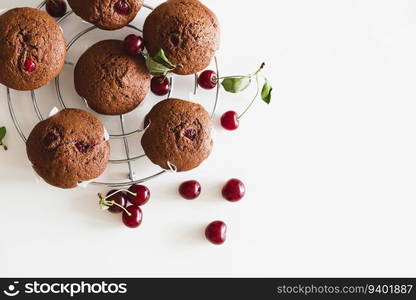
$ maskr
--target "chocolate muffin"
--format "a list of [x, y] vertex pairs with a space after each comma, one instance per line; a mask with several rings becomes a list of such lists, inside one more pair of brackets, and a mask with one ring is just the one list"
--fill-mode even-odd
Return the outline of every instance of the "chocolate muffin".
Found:
[[135, 17], [143, 5], [143, 0], [68, 0], [68, 2], [75, 14], [76, 14], [86, 21], [91, 23], [100, 28], [106, 30], [114, 30], [122, 28], [131, 22]]
[[48, 183], [54, 186], [62, 188], [72, 188], [76, 187], [78, 183], [96, 178], [102, 174], [106, 168], [109, 157], [110, 149], [109, 142], [105, 140], [105, 133], [104, 128], [100, 120], [93, 115], [85, 111], [77, 109], [65, 109], [53, 116], [37, 124], [31, 132], [26, 144], [28, 157], [32, 164], [35, 171]]
[[209, 114], [201, 105], [183, 100], [171, 98], [160, 102], [154, 106], [145, 118], [145, 126], [148, 126], [141, 140], [141, 143], [145, 153], [150, 160], [164, 169], [170, 169], [169, 164], [173, 165], [178, 172], [190, 170], [200, 165], [210, 155], [213, 144], [211, 135], [213, 127], [212, 121]]
[[150, 73], [146, 67], [144, 59], [140, 56], [132, 56], [126, 53], [123, 47], [123, 42], [118, 40], [106, 40], [97, 43], [88, 49], [80, 58], [76, 64], [74, 77], [76, 92], [86, 100], [90, 108], [99, 113], [107, 115], [120, 115], [132, 111], [141, 103], [148, 93], [150, 88]]
[[145, 22], [143, 31], [145, 43], [149, 54], [153, 56], [162, 49], [163, 49], [168, 59], [178, 67], [172, 72], [182, 75], [194, 74], [206, 68], [210, 63], [220, 44], [220, 28], [219, 23], [214, 13], [197, 0], [169, 0], [156, 7], [154, 10], [147, 18]]
[[24, 7], [11, 9], [0, 16], [0, 65], [2, 66], [0, 74], [0, 82], [10, 88], [18, 90], [33, 90], [41, 87], [45, 85], [59, 74], [64, 64], [66, 53], [66, 43], [59, 27], [53, 18], [46, 13], [37, 9]]

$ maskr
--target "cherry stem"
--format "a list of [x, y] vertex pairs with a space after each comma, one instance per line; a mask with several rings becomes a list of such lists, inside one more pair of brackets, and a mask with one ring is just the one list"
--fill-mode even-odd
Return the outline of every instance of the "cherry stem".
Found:
[[258, 75], [258, 71], [255, 76], [256, 80], [257, 90], [256, 94], [253, 99], [248, 106], [237, 118], [239, 120], [243, 115], [247, 113], [247, 111], [251, 108], [258, 96], [260, 91], [259, 80]]
[[126, 192], [134, 196], [138, 195], [137, 194], [125, 189], [120, 189], [109, 195], [105, 197], [103, 197], [101, 193], [98, 193], [99, 199], [100, 197], [100, 204], [102, 204], [109, 207], [114, 205], [119, 207], [120, 208], [130, 217], [131, 215], [131, 213], [123, 206], [119, 204], [113, 200], [109, 201], [107, 199], [111, 197], [120, 192]]
[[108, 203], [112, 203], [111, 204], [110, 206], [114, 205], [119, 207], [120, 208], [130, 217], [131, 215], [131, 213], [123, 206], [117, 203], [113, 200], [110, 201], [104, 200], [104, 204]]
[[252, 76], [257, 75], [264, 69], [265, 65], [265, 63], [263, 62], [260, 67], [257, 71], [257, 72]]
[[126, 189], [122, 189], [118, 190], [111, 194], [105, 197], [104, 200], [105, 200], [111, 197], [120, 192], [126, 192], [134, 196], [137, 196], [137, 194], [130, 191]]
[[249, 77], [251, 78], [258, 75], [264, 68], [265, 67], [265, 63], [263, 62], [260, 67], [257, 71], [251, 74], [247, 75], [241, 75], [229, 76], [219, 77], [215, 77], [211, 80], [215, 80], [215, 82], [219, 82], [217, 81], [228, 78], [234, 78], [245, 77]]
[[159, 81], [160, 85], [161, 84], [167, 79], [168, 79], [167, 75], [169, 74], [167, 73], [162, 75], [161, 74]]

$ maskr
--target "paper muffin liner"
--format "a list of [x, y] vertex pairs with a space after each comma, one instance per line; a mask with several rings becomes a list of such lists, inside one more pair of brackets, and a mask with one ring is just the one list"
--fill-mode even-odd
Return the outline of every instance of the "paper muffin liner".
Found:
[[53, 107], [50, 111], [48, 115], [49, 118], [55, 115], [60, 112], [60, 109], [59, 108], [55, 106], [56, 107]]
[[84, 97], [81, 97], [81, 99], [82, 99], [84, 103], [87, 108], [88, 109], [92, 111], [92, 110], [88, 104], [88, 103]]
[[109, 141], [110, 140], [110, 136], [106, 128], [106, 127], [103, 126], [104, 134], [104, 141]]
[[150, 119], [148, 120], [149, 122], [146, 127], [144, 127], [142, 131], [144, 132], [149, 128], [151, 124], [151, 120]]
[[89, 185], [96, 179], [91, 179], [91, 180], [80, 182], [78, 182], [77, 187], [83, 188], [85, 189], [89, 187]]
[[[32, 176], [33, 179], [36, 184], [47, 183], [42, 177], [40, 177], [34, 169], [33, 165], [30, 165], [31, 172]], [[93, 179], [91, 180], [77, 183], [77, 187], [83, 188], [87, 188], [91, 182], [92, 183], [95, 180]]]
[[167, 164], [169, 168], [169, 169], [168, 171], [172, 173], [177, 173], [177, 167], [175, 165], [168, 161]]

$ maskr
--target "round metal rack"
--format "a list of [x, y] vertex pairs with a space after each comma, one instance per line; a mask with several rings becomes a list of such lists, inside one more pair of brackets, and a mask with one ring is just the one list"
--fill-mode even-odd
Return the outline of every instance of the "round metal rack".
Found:
[[[128, 178], [123, 178], [118, 182], [107, 182], [93, 181], [92, 184], [103, 185], [112, 188], [116, 188], [144, 182], [159, 176], [167, 172], [167, 170], [161, 170], [149, 176], [139, 178], [135, 178], [135, 173], [133, 169], [132, 162], [145, 158], [146, 158], [146, 154], [132, 157], [130, 153], [130, 149], [131, 145], [129, 144], [128, 137], [138, 134], [145, 130], [140, 128], [126, 133], [125, 126], [125, 120], [124, 115], [118, 116], [121, 127], [121, 134], [113, 134], [109, 133], [110, 139], [123, 139], [125, 159], [111, 160], [108, 163], [115, 164], [126, 164], [128, 171]], [[6, 90], [8, 106], [12, 120], [19, 135], [24, 142], [26, 142], [27, 138], [24, 133], [21, 125], [16, 115], [14, 108], [10, 89], [8, 87]], [[61, 92], [60, 75], [58, 75], [54, 81], [55, 88], [57, 96], [57, 103], [60, 109], [65, 109], [67, 106], [64, 100]], [[99, 29], [95, 26], [91, 26], [75, 35], [67, 44], [67, 52], [84, 35], [94, 30]], [[41, 121], [45, 119], [40, 110], [37, 100], [35, 91], [33, 89], [30, 94], [34, 111], [39, 121]], [[212, 116], [214, 115], [219, 98], [219, 86], [218, 84], [216, 91], [212, 112]], [[56, 20], [60, 26], [60, 24], [74, 12], [69, 11], [62, 17]], [[196, 95], [198, 91], [198, 81], [197, 83], [198, 74], [195, 74], [195, 80], [193, 90], [193, 94]], [[169, 99], [174, 87], [174, 75], [170, 77], [171, 88], [168, 97]], [[219, 70], [217, 58], [216, 56], [214, 60], [216, 71], [219, 77]], [[128, 27], [141, 33], [142, 30], [133, 25], [128, 25]], [[47, 1], [45, 0], [36, 8], [42, 9]], [[153, 10], [153, 8], [145, 4], [143, 7], [149, 10]], [[74, 66], [73, 62], [65, 62], [66, 65]], [[81, 100], [85, 103], [84, 99]]]

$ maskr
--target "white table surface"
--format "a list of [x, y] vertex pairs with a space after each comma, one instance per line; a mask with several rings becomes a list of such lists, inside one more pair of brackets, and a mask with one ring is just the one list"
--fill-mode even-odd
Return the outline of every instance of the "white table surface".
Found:
[[[6, 103], [5, 87], [0, 87], [0, 125], [7, 125], [9, 152], [0, 151], [0, 276], [243, 276], [416, 276], [415, 239], [416, 217], [416, 141], [414, 137], [416, 126], [416, 1], [407, 0], [314, 0], [243, 0], [205, 0], [206, 4], [216, 12], [222, 24], [222, 48], [220, 53], [222, 74], [232, 74], [253, 72], [263, 60], [267, 62], [267, 74], [276, 90], [271, 106], [258, 102], [243, 121], [239, 130], [231, 133], [217, 128], [215, 151], [202, 167], [188, 173], [165, 176], [147, 183], [152, 192], [151, 202], [144, 207], [144, 221], [140, 228], [133, 230], [124, 227], [118, 217], [98, 210], [96, 193], [108, 189], [93, 187], [68, 191], [56, 189], [35, 181], [26, 158], [24, 146], [13, 127]], [[222, 183], [230, 177], [239, 177], [247, 184], [248, 192], [245, 200], [234, 204], [221, 200], [220, 191]], [[215, 219], [225, 220], [229, 228], [227, 243], [219, 247], [207, 243], [203, 236], [204, 226]], [[187, 179], [199, 179], [203, 185], [203, 195], [196, 201], [181, 200], [176, 191], [178, 184]], [[252, 90], [237, 96], [222, 94], [218, 113], [231, 109], [241, 110], [252, 95]], [[36, 6], [37, 0], [3, 0], [0, 5], [7, 8], [25, 5]], [[154, 6], [161, 1], [147, 1]]]

